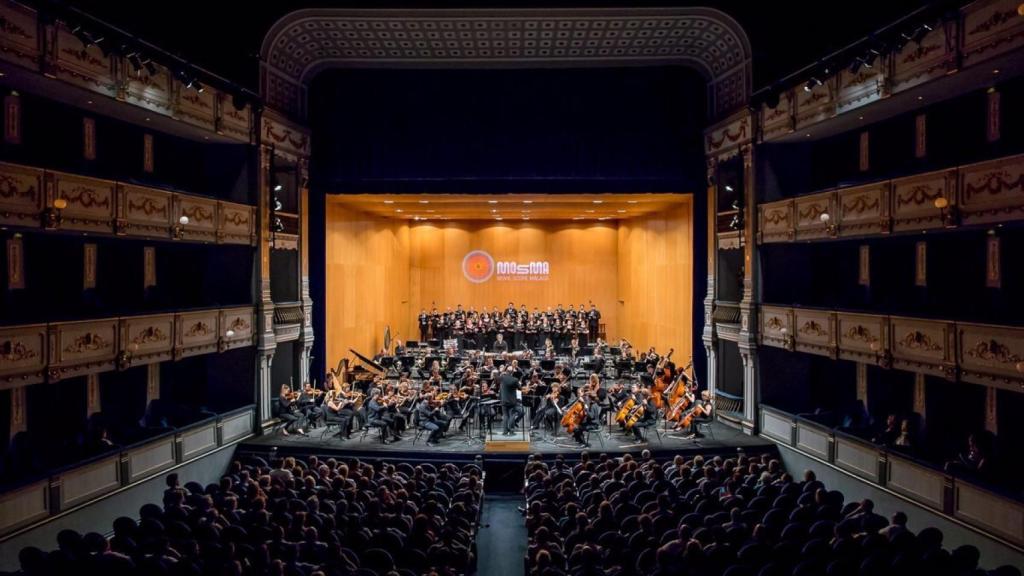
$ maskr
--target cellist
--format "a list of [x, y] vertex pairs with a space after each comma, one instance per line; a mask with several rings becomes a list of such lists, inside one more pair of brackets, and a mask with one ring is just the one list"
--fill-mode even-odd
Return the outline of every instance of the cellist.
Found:
[[600, 421], [601, 408], [596, 398], [596, 394], [589, 389], [585, 391], [581, 390], [581, 394], [580, 401], [583, 408], [583, 418], [575, 427], [572, 433], [575, 441], [583, 447], [589, 447], [589, 443], [585, 441], [584, 434], [587, 429], [592, 427]]

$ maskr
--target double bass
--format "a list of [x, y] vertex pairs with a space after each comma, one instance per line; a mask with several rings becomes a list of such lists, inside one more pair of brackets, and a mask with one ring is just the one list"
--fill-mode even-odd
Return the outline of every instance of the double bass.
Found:
[[655, 405], [662, 410], [666, 408], [667, 403], [664, 397], [664, 393], [668, 389], [670, 381], [672, 380], [672, 370], [666, 365], [670, 360], [675, 348], [669, 350], [669, 353], [659, 362], [658, 369], [662, 373], [656, 377], [651, 390], [652, 399]]

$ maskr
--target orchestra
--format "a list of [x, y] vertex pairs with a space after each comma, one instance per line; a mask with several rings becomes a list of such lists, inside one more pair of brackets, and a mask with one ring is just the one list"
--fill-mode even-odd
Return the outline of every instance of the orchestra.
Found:
[[[393, 355], [384, 350], [372, 360], [352, 351], [364, 364], [354, 364], [347, 357], [325, 375], [323, 390], [307, 382], [294, 391], [290, 385], [282, 386], [277, 405], [283, 433], [306, 435], [305, 428], [337, 427], [334, 439], [349, 440], [354, 430], [380, 429], [383, 444], [405, 440], [408, 429], [425, 435], [427, 446], [436, 446], [446, 438], [464, 435], [468, 442], [474, 429], [482, 436], [500, 419], [504, 436], [537, 433], [548, 441], [571, 437], [579, 447], [588, 445], [589, 434], [602, 429], [602, 422], [637, 443], [646, 443], [646, 431], [655, 426], [696, 438], [698, 424], [711, 418], [714, 398], [705, 390], [699, 392], [691, 361], [680, 370], [672, 360], [673, 348], [662, 354], [653, 346], [637, 356], [630, 341], [621, 337], [615, 346], [592, 329], [601, 316], [595, 305], [529, 311], [510, 302], [504, 309], [447, 308], [444, 312], [422, 310], [418, 319], [421, 339], [444, 339], [443, 345], [395, 342]], [[518, 431], [524, 419], [529, 430]]]

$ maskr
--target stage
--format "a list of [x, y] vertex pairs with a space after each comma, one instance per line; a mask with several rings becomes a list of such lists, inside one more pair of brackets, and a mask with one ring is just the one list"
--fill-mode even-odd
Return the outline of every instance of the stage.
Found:
[[[387, 445], [382, 444], [373, 429], [363, 438], [362, 431], [353, 432], [351, 441], [332, 437], [334, 429], [321, 439], [322, 428], [311, 430], [309, 436], [290, 435], [286, 436], [276, 432], [257, 437], [242, 444], [238, 449], [244, 452], [261, 453], [275, 452], [280, 455], [314, 454], [325, 456], [424, 461], [466, 461], [482, 455], [489, 459], [524, 461], [527, 454], [577, 454], [585, 450], [595, 454], [602, 453], [617, 455], [628, 453], [637, 454], [647, 448], [661, 458], [676, 454], [689, 455], [714, 453], [719, 454], [735, 453], [739, 449], [753, 453], [774, 451], [774, 444], [759, 437], [747, 435], [741, 431], [717, 422], [710, 424], [710, 431], [704, 428], [704, 437], [695, 440], [681, 439], [677, 433], [669, 434], [659, 427], [660, 439], [652, 431], [647, 444], [637, 444], [635, 440], [618, 432], [603, 436], [603, 445], [595, 431], [591, 437], [589, 448], [580, 447], [562, 431], [552, 440], [545, 440], [536, 431], [526, 449], [495, 451], [488, 451], [485, 442], [466, 442], [464, 436], [450, 434], [436, 446], [426, 446], [424, 437], [414, 442], [414, 431], [407, 431], [403, 440]], [[522, 436], [505, 437], [497, 432], [492, 438], [497, 442], [521, 440]], [[601, 434], [608, 434], [605, 426]]]

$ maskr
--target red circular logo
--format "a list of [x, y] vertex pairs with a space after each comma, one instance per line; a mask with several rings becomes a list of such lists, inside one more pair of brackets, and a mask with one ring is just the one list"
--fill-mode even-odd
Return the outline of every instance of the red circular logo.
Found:
[[483, 283], [490, 279], [494, 272], [495, 265], [493, 259], [487, 252], [480, 250], [475, 250], [466, 254], [462, 262], [462, 268], [464, 275], [470, 282], [477, 283]]

